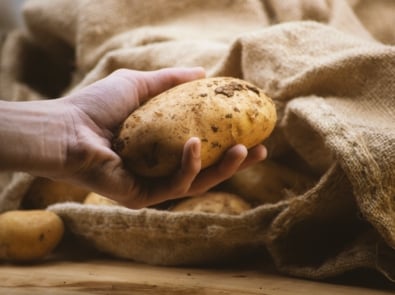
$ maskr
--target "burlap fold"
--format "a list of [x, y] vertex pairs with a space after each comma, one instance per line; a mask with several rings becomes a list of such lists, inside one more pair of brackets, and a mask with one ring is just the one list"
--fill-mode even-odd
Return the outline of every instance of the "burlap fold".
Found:
[[[320, 279], [358, 268], [371, 268], [383, 273], [389, 280], [395, 280], [395, 63], [394, 33], [395, 4], [389, 1], [302, 0], [294, 1], [269, 0], [227, 1], [148, 1], [30, 0], [24, 8], [27, 31], [10, 33], [2, 46], [0, 81], [0, 97], [11, 100], [44, 99], [63, 95], [89, 84], [122, 67], [140, 70], [150, 70], [173, 66], [204, 66], [209, 76], [227, 75], [242, 78], [256, 84], [275, 100], [280, 118], [272, 137], [266, 142], [271, 160], [291, 165], [296, 157], [318, 181], [301, 194], [291, 195], [275, 204], [264, 204], [238, 217], [203, 214], [174, 213], [152, 209], [134, 210], [116, 207], [108, 208], [66, 203], [49, 207], [61, 216], [72, 231], [90, 241], [98, 248], [113, 255], [149, 263], [173, 265], [206, 263], [258, 247], [268, 250], [279, 270], [290, 275]], [[2, 194], [0, 209], [10, 210], [9, 201], [24, 197], [8, 187], [18, 187], [19, 178], [21, 191], [27, 187], [26, 176], [20, 177], [16, 175], [12, 182], [6, 181]], [[36, 66], [38, 61], [43, 61], [40, 68]]]

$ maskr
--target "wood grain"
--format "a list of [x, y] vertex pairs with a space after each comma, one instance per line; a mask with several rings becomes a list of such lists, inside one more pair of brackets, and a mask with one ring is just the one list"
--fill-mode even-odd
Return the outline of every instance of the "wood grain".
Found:
[[0, 269], [0, 294], [137, 294], [185, 294], [189, 295], [200, 294], [226, 295], [231, 294], [297, 295], [301, 294], [338, 295], [385, 295], [394, 294], [395, 289], [381, 288], [373, 289], [365, 287], [331, 283], [326, 283], [304, 280], [282, 276], [270, 271], [256, 269], [202, 268], [156, 267], [132, 262], [109, 259], [95, 259], [84, 261], [50, 261], [37, 265], [3, 265]]

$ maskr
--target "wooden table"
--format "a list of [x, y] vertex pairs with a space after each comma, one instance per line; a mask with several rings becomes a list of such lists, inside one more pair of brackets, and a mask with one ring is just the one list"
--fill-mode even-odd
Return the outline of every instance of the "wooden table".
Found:
[[214, 267], [196, 267], [192, 268], [180, 267], [157, 267], [144, 264], [110, 258], [100, 254], [86, 253], [82, 255], [51, 258], [41, 263], [32, 265], [24, 265], [2, 264], [0, 268], [0, 294], [135, 294], [184, 294], [188, 295], [203, 294], [224, 295], [233, 294], [298, 295], [305, 294], [324, 295], [384, 295], [395, 294], [395, 286], [376, 273], [356, 273], [326, 282], [318, 282], [288, 277], [280, 275], [269, 266], [262, 267], [262, 263], [246, 263], [238, 265]]

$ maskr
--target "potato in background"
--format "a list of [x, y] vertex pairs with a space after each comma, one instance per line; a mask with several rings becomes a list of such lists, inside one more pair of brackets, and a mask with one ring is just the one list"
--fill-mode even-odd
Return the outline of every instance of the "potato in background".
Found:
[[169, 210], [175, 212], [202, 212], [220, 214], [224, 214], [237, 215], [242, 213], [252, 208], [248, 203], [237, 195], [225, 192], [214, 191], [210, 191], [200, 195], [191, 197], [184, 199], [180, 201]]
[[0, 216], [0, 260], [23, 262], [32, 262], [43, 258], [52, 252], [62, 239], [64, 232], [64, 226], [63, 222], [59, 216], [53, 212], [44, 210], [16, 210], [4, 212]]
[[313, 185], [314, 179], [307, 175], [271, 160], [266, 160], [238, 172], [229, 179], [225, 184], [226, 188], [231, 192], [238, 194], [251, 203], [257, 205], [271, 203], [275, 203], [293, 195], [301, 193], [305, 191]]
[[29, 209], [43, 209], [47, 207], [52, 204], [70, 201], [77, 202], [82, 202], [85, 198], [89, 191], [83, 188], [77, 186], [62, 182], [39, 177], [35, 179], [25, 196], [22, 202], [22, 208]]

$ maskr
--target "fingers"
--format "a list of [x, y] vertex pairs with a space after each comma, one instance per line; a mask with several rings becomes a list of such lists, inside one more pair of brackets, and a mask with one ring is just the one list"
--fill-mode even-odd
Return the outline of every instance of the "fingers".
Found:
[[237, 145], [229, 149], [220, 163], [202, 171], [195, 180], [190, 189], [190, 194], [200, 194], [208, 190], [233, 176], [237, 172], [249, 166], [257, 163], [265, 159], [267, 155], [266, 148], [262, 145], [258, 145], [248, 151], [243, 145]]
[[168, 182], [166, 187], [158, 187], [159, 190], [152, 194], [152, 200], [158, 202], [169, 199], [173, 199], [185, 196], [203, 193], [234, 175], [238, 171], [256, 163], [266, 158], [267, 154], [266, 148], [262, 145], [258, 145], [248, 151], [244, 145], [237, 145], [228, 150], [225, 154], [221, 162], [202, 171], [200, 169], [201, 165], [200, 150], [200, 140], [197, 138], [191, 138], [185, 146], [184, 151], [183, 162], [181, 170]]
[[185, 145], [183, 154], [182, 163], [182, 167], [176, 175], [172, 180], [173, 188], [172, 194], [176, 196], [181, 196], [188, 192], [191, 185], [201, 169], [201, 159], [200, 155], [201, 147], [201, 143], [199, 138], [193, 138], [195, 137], [189, 139]]
[[204, 192], [208, 190], [214, 186], [231, 177], [235, 173], [237, 172], [239, 168], [247, 157], [248, 152], [245, 146], [241, 145], [236, 145], [227, 151], [224, 156], [221, 162], [204, 170], [199, 174], [190, 188], [190, 192], [193, 194], [199, 194]]
[[178, 172], [172, 177], [168, 179], [160, 179], [152, 180], [148, 185], [142, 186], [142, 182], [137, 186], [139, 189], [134, 188], [133, 193], [127, 198], [120, 201], [125, 205], [131, 208], [140, 208], [160, 203], [166, 200], [174, 199], [186, 196], [194, 195], [203, 193], [234, 175], [238, 171], [265, 159], [267, 155], [266, 148], [262, 145], [258, 145], [248, 151], [244, 145], [236, 145], [227, 151], [220, 163], [201, 171], [201, 157], [200, 153], [201, 147], [201, 141], [197, 138], [191, 138], [185, 143], [182, 161], [182, 166]]
[[263, 160], [266, 159], [267, 155], [267, 149], [262, 145], [260, 144], [256, 146], [250, 149], [249, 148], [248, 154], [246, 158], [243, 162], [239, 167], [238, 171], [242, 170]]
[[218, 164], [205, 169], [201, 171], [201, 141], [197, 138], [190, 138], [185, 145], [183, 155], [181, 168], [175, 175], [170, 178], [164, 179], [159, 179], [139, 180], [121, 168], [121, 163], [114, 162], [106, 169], [107, 173], [98, 175], [96, 173], [94, 178], [96, 192], [101, 193], [117, 201], [127, 207], [136, 209], [160, 203], [167, 200], [193, 195], [200, 194], [208, 190], [234, 175], [238, 171], [256, 163], [264, 159], [267, 155], [266, 149], [263, 145], [259, 145], [247, 151], [246, 147], [242, 145], [237, 145], [229, 149], [225, 154], [222, 160]]

